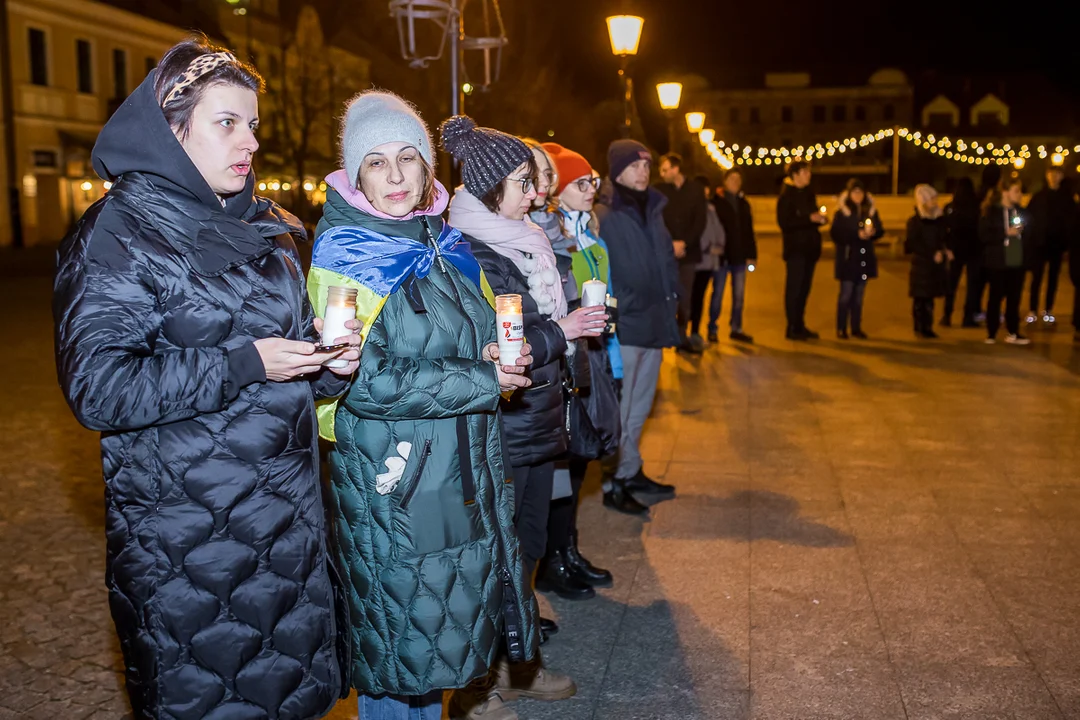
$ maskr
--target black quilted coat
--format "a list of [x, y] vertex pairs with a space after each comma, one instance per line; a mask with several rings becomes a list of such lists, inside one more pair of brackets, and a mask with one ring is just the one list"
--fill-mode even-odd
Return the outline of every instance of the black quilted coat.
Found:
[[60, 248], [54, 300], [58, 376], [66, 398], [82, 425], [100, 431], [106, 495], [107, 581], [111, 610], [124, 654], [128, 690], [136, 718], [170, 720], [308, 719], [325, 715], [337, 700], [342, 682], [335, 654], [335, 629], [324, 516], [320, 492], [313, 397], [344, 391], [346, 382], [326, 372], [310, 381], [268, 382], [253, 340], [276, 336], [299, 340], [316, 338], [292, 234], [303, 233], [295, 218], [248, 190], [231, 198], [224, 209], [171, 133], [152, 96], [153, 73], [105, 125], [94, 151], [95, 170], [116, 183], [106, 197], [91, 207]]

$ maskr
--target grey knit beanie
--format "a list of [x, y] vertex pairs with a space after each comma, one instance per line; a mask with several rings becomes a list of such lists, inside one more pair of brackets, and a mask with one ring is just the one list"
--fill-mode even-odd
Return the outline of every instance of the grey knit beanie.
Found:
[[431, 138], [426, 125], [412, 105], [396, 95], [389, 92], [370, 90], [359, 93], [348, 102], [346, 112], [342, 122], [340, 138], [341, 162], [353, 187], [356, 187], [358, 176], [364, 157], [379, 145], [390, 142], [404, 142], [415, 146], [425, 161], [433, 167]]
[[468, 116], [461, 115], [452, 117], [443, 122], [440, 127], [441, 140], [443, 148], [462, 164], [462, 177], [465, 188], [475, 197], [481, 198], [506, 178], [520, 165], [533, 157], [532, 152], [524, 142], [518, 138], [494, 129], [480, 127]]

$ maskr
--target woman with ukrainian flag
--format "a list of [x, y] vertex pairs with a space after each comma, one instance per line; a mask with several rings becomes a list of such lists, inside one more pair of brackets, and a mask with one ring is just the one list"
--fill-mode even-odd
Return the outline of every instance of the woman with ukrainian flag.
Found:
[[[476, 678], [486, 678], [504, 648], [514, 660], [528, 660], [536, 655], [538, 614], [513, 528], [513, 494], [499, 416], [500, 394], [526, 388], [531, 382], [522, 374], [532, 359], [527, 345], [515, 367], [498, 365], [493, 294], [461, 233], [441, 221], [450, 197], [434, 177], [431, 139], [425, 124], [409, 104], [388, 92], [367, 91], [350, 101], [341, 132], [343, 168], [327, 178], [330, 188], [314, 246], [309, 289], [317, 313], [325, 309], [329, 286], [356, 289], [358, 317], [364, 321], [362, 363], [350, 390], [336, 402], [319, 408], [320, 433], [336, 443], [331, 451], [332, 483], [330, 513], [351, 616], [349, 674], [360, 695], [360, 718], [441, 718], [442, 689], [463, 689]], [[514, 716], [490, 685], [472, 686], [460, 703], [469, 718]]]

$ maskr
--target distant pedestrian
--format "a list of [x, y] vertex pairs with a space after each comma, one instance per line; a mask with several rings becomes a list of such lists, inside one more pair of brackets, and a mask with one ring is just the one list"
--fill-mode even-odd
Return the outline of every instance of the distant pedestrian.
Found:
[[912, 299], [913, 330], [918, 338], [935, 339], [939, 336], [933, 331], [934, 299], [945, 295], [948, 289], [948, 260], [953, 256], [946, 243], [947, 228], [938, 199], [938, 192], [931, 185], [921, 184], [915, 187], [916, 213], [908, 222], [905, 240], [905, 252], [911, 255], [911, 266], [909, 278], [909, 294]]
[[699, 355], [704, 349], [704, 342], [700, 335], [688, 330], [691, 320], [691, 296], [696, 270], [702, 255], [700, 241], [707, 224], [706, 201], [703, 188], [694, 180], [687, 178], [682, 171], [682, 157], [675, 153], [669, 153], [661, 158], [659, 170], [662, 181], [655, 186], [668, 200], [663, 212], [665, 224], [673, 239], [673, 250], [678, 263], [680, 288], [677, 309], [678, 328], [681, 340], [678, 350]]
[[983, 203], [980, 224], [980, 236], [984, 250], [984, 263], [990, 288], [986, 313], [987, 343], [994, 344], [1000, 324], [1001, 304], [1005, 299], [1006, 343], [1026, 346], [1031, 341], [1020, 333], [1020, 306], [1025, 278], [1025, 260], [1030, 257], [1026, 234], [1029, 225], [1027, 216], [1022, 207], [1022, 185], [1019, 178], [1006, 178], [1001, 181], [997, 189], [989, 194]]
[[819, 334], [807, 328], [805, 322], [805, 311], [813, 280], [816, 263], [820, 259], [822, 247], [820, 228], [827, 221], [817, 202], [816, 196], [809, 187], [812, 175], [810, 165], [802, 161], [794, 161], [788, 167], [788, 175], [777, 203], [777, 219], [783, 235], [783, 256], [786, 266], [785, 305], [787, 320], [786, 339], [803, 341], [818, 338]]
[[859, 179], [851, 179], [839, 199], [839, 205], [831, 226], [831, 236], [836, 246], [835, 261], [835, 277], [841, 283], [837, 307], [837, 334], [840, 339], [848, 339], [848, 323], [850, 318], [851, 336], [860, 339], [868, 339], [862, 328], [862, 316], [864, 295], [868, 281], [878, 276], [876, 252], [874, 242], [883, 235], [882, 223], [873, 199]]
[[736, 168], [725, 173], [723, 184], [712, 201], [724, 231], [724, 246], [719, 267], [715, 273], [710, 307], [708, 331], [710, 342], [716, 342], [726, 282], [730, 276], [731, 282], [730, 339], [744, 343], [753, 343], [753, 338], [744, 332], [743, 321], [747, 275], [757, 261], [757, 248], [751, 206], [742, 191], [742, 175]]
[[[700, 326], [704, 313], [704, 302], [710, 283], [713, 283], [713, 293], [717, 293], [717, 286], [714, 281], [720, 268], [726, 242], [726, 238], [723, 226], [711, 201], [713, 197], [713, 190], [706, 175], [693, 178], [704, 190], [706, 200], [707, 220], [705, 230], [702, 234], [700, 242], [701, 248], [701, 259], [696, 268], [691, 296], [691, 327], [692, 337], [700, 337]], [[710, 342], [716, 343], [716, 332], [710, 331]], [[720, 294], [724, 290], [720, 285]]]
[[[1033, 195], [1027, 207], [1027, 213], [1031, 222], [1029, 234], [1031, 245], [1030, 252], [1032, 277], [1031, 282], [1029, 312], [1026, 319], [1029, 325], [1041, 319], [1045, 326], [1052, 327], [1056, 321], [1053, 311], [1064, 254], [1069, 247], [1071, 236], [1077, 232], [1075, 222], [1077, 210], [1071, 189], [1066, 181], [1064, 169], [1060, 166], [1052, 166], [1047, 169], [1045, 186]], [[1045, 301], [1039, 310], [1040, 291], [1044, 275], [1046, 279]]]
[[978, 327], [977, 317], [981, 314], [982, 269], [982, 247], [978, 233], [981, 199], [977, 196], [972, 179], [965, 177], [959, 180], [951, 201], [944, 209], [947, 228], [947, 244], [954, 258], [949, 267], [949, 284], [941, 326], [950, 327], [960, 280], [966, 268], [966, 293], [963, 310], [962, 328]]

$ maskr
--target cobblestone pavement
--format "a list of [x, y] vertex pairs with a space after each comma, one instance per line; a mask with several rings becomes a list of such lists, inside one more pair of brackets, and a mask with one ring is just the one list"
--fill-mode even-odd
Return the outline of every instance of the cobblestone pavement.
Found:
[[[904, 261], [888, 259], [867, 293], [866, 343], [837, 341], [830, 332], [836, 287], [827, 258], [819, 267], [809, 320], [824, 339], [801, 346], [782, 340], [779, 242], [765, 240], [760, 271], [750, 277], [746, 328], [758, 338], [754, 347], [737, 347], [724, 339], [700, 358], [666, 356], [660, 397], [644, 440], [647, 472], [678, 485], [678, 498], [654, 506], [648, 522], [604, 511], [592, 485], [580, 516], [585, 554], [614, 571], [616, 586], [583, 603], [541, 600], [563, 629], [544, 650], [550, 666], [572, 673], [580, 686], [576, 698], [552, 705], [521, 701], [517, 708], [523, 720], [678, 719], [1080, 719], [1080, 356], [1069, 329], [1033, 332], [1034, 347], [983, 346], [980, 331], [945, 330], [941, 342], [915, 342], [911, 336]], [[75, 424], [57, 390], [52, 362], [49, 281], [26, 260], [0, 255], [3, 338], [0, 431], [0, 718], [116, 720], [128, 713], [103, 582], [102, 492], [96, 436]], [[355, 703], [342, 702], [332, 718], [354, 718]], [[1071, 308], [1071, 287], [1058, 305]]]

